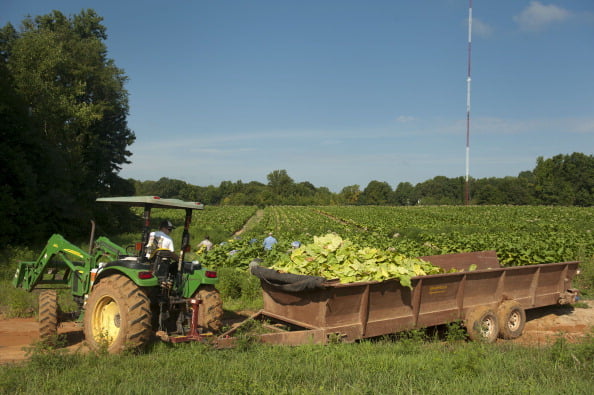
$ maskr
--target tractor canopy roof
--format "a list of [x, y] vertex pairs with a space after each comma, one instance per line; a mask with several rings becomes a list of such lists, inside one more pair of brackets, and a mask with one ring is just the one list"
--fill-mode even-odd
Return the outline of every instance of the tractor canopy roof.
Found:
[[171, 199], [161, 198], [157, 196], [129, 196], [127, 197], [111, 197], [97, 198], [96, 202], [103, 202], [121, 204], [130, 206], [149, 207], [180, 209], [204, 209], [204, 204], [197, 202], [189, 202], [177, 199]]

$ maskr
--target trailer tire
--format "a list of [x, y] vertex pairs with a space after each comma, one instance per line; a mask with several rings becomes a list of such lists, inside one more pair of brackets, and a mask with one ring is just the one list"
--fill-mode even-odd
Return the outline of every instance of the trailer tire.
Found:
[[492, 309], [487, 306], [478, 307], [470, 311], [465, 321], [465, 325], [470, 339], [474, 341], [481, 341], [489, 343], [495, 342], [499, 334], [499, 324], [497, 315]]
[[103, 279], [94, 286], [87, 301], [84, 319], [84, 332], [86, 340], [90, 347], [95, 350], [106, 349], [108, 353], [116, 354], [126, 350], [141, 348], [149, 342], [152, 331], [151, 322], [152, 316], [149, 299], [144, 291], [128, 278], [120, 274], [116, 274]]
[[497, 313], [500, 327], [499, 330], [499, 336], [504, 339], [515, 339], [521, 336], [526, 322], [526, 315], [524, 310], [519, 302], [513, 300], [504, 301], [498, 308]]
[[223, 314], [222, 301], [219, 291], [212, 285], [204, 285], [199, 288], [195, 295], [201, 302], [199, 305], [198, 326], [217, 333], [222, 327], [222, 318]]
[[39, 328], [39, 333], [41, 341], [54, 341], [57, 335], [58, 321], [59, 315], [57, 293], [55, 290], [43, 290], [39, 295], [39, 312], [38, 316]]

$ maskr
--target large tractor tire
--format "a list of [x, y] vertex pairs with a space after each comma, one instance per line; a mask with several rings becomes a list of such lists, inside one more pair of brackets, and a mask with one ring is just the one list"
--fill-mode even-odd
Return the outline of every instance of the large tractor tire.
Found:
[[43, 290], [39, 295], [39, 312], [38, 316], [39, 326], [39, 333], [41, 341], [50, 341], [55, 340], [57, 333], [59, 312], [58, 309], [58, 303], [57, 292], [54, 290]]
[[465, 320], [465, 326], [471, 340], [476, 341], [481, 341], [489, 343], [495, 342], [499, 334], [499, 326], [498, 317], [492, 309], [486, 306], [478, 307], [470, 311]]
[[143, 290], [128, 278], [122, 275], [117, 274], [103, 279], [93, 288], [87, 301], [84, 319], [84, 332], [87, 342], [92, 349], [98, 350], [106, 348], [109, 353], [115, 354], [127, 350], [141, 348], [149, 342], [152, 332], [151, 321], [152, 317], [149, 299]]
[[223, 314], [222, 301], [218, 290], [212, 285], [204, 285], [199, 288], [195, 295], [202, 302], [199, 304], [198, 325], [203, 328], [217, 333], [222, 327], [222, 318]]
[[500, 326], [499, 331], [499, 336], [504, 339], [516, 339], [522, 334], [526, 321], [526, 315], [524, 310], [519, 302], [512, 300], [507, 300], [502, 303], [497, 310], [497, 314]]

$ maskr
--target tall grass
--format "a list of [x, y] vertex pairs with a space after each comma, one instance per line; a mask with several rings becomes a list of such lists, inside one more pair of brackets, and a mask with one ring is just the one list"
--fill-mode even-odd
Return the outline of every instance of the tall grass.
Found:
[[594, 368], [594, 343], [591, 338], [586, 343], [568, 344], [560, 340], [555, 345], [544, 348], [527, 348], [511, 344], [489, 344], [460, 342], [388, 341], [367, 341], [352, 344], [306, 345], [296, 347], [255, 345], [238, 349], [218, 350], [199, 344], [168, 345], [160, 343], [147, 355], [71, 355], [60, 353], [36, 352], [28, 364], [0, 366], [0, 389], [6, 393], [115, 393], [196, 394], [200, 393], [229, 394], [310, 394], [329, 393], [352, 394], [398, 394], [489, 393], [588, 394], [592, 391]]
[[21, 289], [17, 289], [11, 284], [17, 267], [18, 262], [22, 260], [27, 261], [35, 260], [37, 257], [35, 252], [31, 249], [24, 247], [12, 247], [8, 246], [0, 251], [0, 313], [7, 318], [18, 317], [28, 317], [33, 316], [37, 308], [37, 294], [26, 292]]
[[223, 302], [224, 308], [230, 310], [258, 310], [263, 307], [262, 294], [262, 289], [260, 285], [260, 280], [256, 277], [248, 273], [246, 269], [236, 268], [218, 268], [217, 271], [220, 281], [216, 287], [220, 291]]

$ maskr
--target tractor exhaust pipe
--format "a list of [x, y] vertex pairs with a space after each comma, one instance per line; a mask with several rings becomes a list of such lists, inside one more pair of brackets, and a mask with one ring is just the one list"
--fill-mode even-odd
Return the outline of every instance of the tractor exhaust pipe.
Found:
[[90, 220], [91, 224], [91, 230], [89, 244], [89, 250], [88, 252], [91, 256], [94, 245], [95, 226], [95, 222], [94, 220]]

